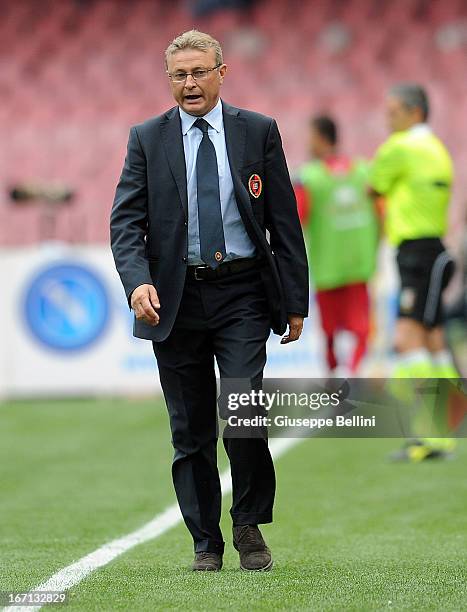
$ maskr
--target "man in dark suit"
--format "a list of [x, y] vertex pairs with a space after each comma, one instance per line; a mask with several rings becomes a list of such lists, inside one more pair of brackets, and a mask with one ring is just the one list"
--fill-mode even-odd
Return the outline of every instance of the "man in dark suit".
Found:
[[[131, 308], [135, 311], [134, 336], [152, 340], [170, 420], [175, 455], [172, 470], [175, 489], [184, 520], [193, 537], [195, 553], [194, 570], [221, 570], [224, 543], [220, 529], [221, 493], [217, 464], [216, 382], [214, 364], [215, 357], [222, 380], [237, 379], [247, 380], [251, 389], [260, 387], [266, 359], [266, 343], [271, 329], [278, 334], [288, 333], [280, 340], [284, 344], [298, 339], [308, 310], [308, 274], [305, 250], [294, 196], [277, 126], [274, 119], [225, 104], [218, 96], [227, 70], [219, 43], [209, 35], [190, 30], [175, 39], [166, 51], [167, 72], [177, 107], [131, 128], [126, 159], [116, 192], [111, 218], [111, 241], [114, 258]], [[272, 568], [272, 557], [257, 525], [271, 522], [275, 490], [275, 474], [266, 436], [246, 437], [223, 437], [231, 466], [233, 489], [233, 538], [243, 570], [264, 570]]]

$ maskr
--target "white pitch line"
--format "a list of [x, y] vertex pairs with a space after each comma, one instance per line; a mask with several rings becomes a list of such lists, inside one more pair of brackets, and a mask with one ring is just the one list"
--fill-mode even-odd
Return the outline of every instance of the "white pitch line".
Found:
[[[79, 583], [91, 573], [97, 569], [104, 566], [117, 557], [125, 553], [138, 545], [158, 537], [175, 526], [182, 521], [182, 517], [178, 505], [174, 504], [140, 528], [120, 538], [113, 540], [56, 573], [45, 582], [32, 589], [29, 593], [53, 591], [66, 591]], [[302, 440], [295, 438], [277, 438], [270, 441], [270, 448], [272, 456], [277, 459]], [[34, 612], [41, 609], [42, 605], [22, 606], [15, 605], [3, 608], [3, 612]], [[232, 488], [230, 470], [228, 469], [220, 475], [223, 496], [230, 492]]]

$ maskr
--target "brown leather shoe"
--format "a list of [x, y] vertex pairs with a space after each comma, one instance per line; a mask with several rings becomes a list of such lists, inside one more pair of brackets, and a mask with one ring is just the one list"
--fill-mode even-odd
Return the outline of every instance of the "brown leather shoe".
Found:
[[214, 552], [200, 552], [195, 554], [195, 558], [192, 567], [192, 571], [219, 571], [222, 567], [222, 555]]
[[233, 526], [233, 544], [236, 550], [239, 551], [240, 559], [240, 566], [242, 570], [253, 571], [267, 571], [272, 568], [273, 562], [269, 548], [266, 545], [259, 529], [256, 525]]

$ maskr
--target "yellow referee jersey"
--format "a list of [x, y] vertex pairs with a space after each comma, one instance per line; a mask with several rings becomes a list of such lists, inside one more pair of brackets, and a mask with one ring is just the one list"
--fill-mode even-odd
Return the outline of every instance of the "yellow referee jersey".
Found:
[[373, 189], [386, 197], [387, 206], [385, 223], [386, 231], [389, 241], [397, 246], [404, 240], [433, 237], [443, 237], [447, 228], [447, 212], [452, 189], [453, 171], [451, 158], [443, 143], [434, 135], [427, 124], [418, 124], [408, 130], [394, 133], [381, 145], [376, 154], [370, 176], [370, 184]]

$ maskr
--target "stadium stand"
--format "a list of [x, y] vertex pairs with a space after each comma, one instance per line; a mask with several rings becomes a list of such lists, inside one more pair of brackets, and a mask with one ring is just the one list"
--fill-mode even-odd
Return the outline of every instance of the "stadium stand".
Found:
[[8, 246], [33, 244], [40, 239], [38, 206], [13, 204], [8, 197], [8, 187], [21, 180], [59, 180], [77, 190], [77, 197], [58, 216], [57, 237], [72, 242], [106, 242], [108, 238], [108, 216], [126, 145], [129, 126], [172, 106], [162, 59], [164, 48], [177, 33], [195, 27], [209, 32], [221, 40], [230, 70], [222, 95], [232, 103], [277, 117], [291, 168], [303, 161], [307, 150], [303, 127], [311, 113], [325, 110], [339, 118], [347, 151], [351, 154], [370, 155], [386, 135], [383, 112], [384, 89], [395, 81], [415, 79], [428, 87], [433, 104], [433, 125], [453, 153], [458, 171], [458, 193], [467, 194], [467, 174], [458, 170], [467, 167], [467, 143], [462, 129], [467, 115], [467, 5], [464, 0], [432, 2], [425, 0], [349, 0], [343, 1], [263, 0], [244, 11], [222, 10], [200, 18], [192, 17], [181, 0], [135, 0], [131, 2], [103, 0], [85, 2], [25, 0], [21, 3], [4, 0], [0, 31], [0, 133], [0, 245]]

